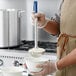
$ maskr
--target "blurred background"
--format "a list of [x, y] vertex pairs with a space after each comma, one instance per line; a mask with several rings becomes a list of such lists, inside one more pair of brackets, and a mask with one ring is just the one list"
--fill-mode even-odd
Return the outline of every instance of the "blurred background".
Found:
[[[32, 26], [32, 22], [31, 15], [33, 7], [33, 0], [0, 0], [0, 9], [12, 9], [23, 10], [26, 12], [22, 14], [21, 23], [20, 29], [21, 29], [20, 39], [23, 40], [34, 40], [34, 27]], [[54, 16], [56, 12], [57, 14], [59, 10], [58, 11], [59, 8], [60, 0], [38, 0], [38, 12], [43, 12], [45, 14], [47, 18], [51, 19], [51, 18], [56, 16]], [[49, 34], [43, 30], [41, 29], [39, 29], [38, 37], [39, 41], [49, 41], [53, 42], [57, 41], [56, 37], [51, 35], [52, 34]]]

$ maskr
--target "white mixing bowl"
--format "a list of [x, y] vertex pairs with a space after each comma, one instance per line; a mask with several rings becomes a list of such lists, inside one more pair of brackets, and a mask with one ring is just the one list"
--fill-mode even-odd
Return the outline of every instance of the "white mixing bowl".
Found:
[[27, 57], [25, 61], [26, 61], [26, 65], [30, 73], [31, 72], [38, 72], [42, 70], [42, 68], [39, 68], [35, 67], [39, 64], [42, 64], [47, 61], [48, 61], [48, 59], [44, 57], [40, 57], [36, 58], [32, 57]]

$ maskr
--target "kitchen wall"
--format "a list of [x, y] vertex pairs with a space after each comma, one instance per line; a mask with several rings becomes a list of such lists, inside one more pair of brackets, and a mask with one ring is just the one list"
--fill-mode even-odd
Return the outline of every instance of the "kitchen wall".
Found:
[[[22, 17], [21, 34], [21, 39], [24, 40], [24, 39], [27, 40], [33, 40], [34, 38], [34, 27], [32, 25], [31, 14], [32, 12], [33, 0], [0, 0], [0, 9], [10, 9], [8, 8], [13, 9], [13, 8], [16, 9], [20, 9], [25, 10], [25, 13], [22, 15], [25, 17]], [[58, 12], [58, 8], [59, 6], [60, 0], [38, 0], [39, 2], [39, 8], [38, 8], [40, 13], [41, 12], [42, 12], [46, 14], [46, 17], [51, 18], [53, 15], [54, 17], [54, 14]], [[52, 41], [56, 41], [56, 37], [52, 36], [49, 34], [45, 32], [45, 31], [40, 29], [39, 32], [39, 40], [42, 41], [50, 41], [48, 40]]]

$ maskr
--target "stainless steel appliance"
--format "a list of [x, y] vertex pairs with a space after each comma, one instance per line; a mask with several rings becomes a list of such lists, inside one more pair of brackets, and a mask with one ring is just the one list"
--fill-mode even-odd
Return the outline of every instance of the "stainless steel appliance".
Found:
[[0, 12], [0, 48], [10, 47], [17, 46], [20, 44], [20, 13], [21, 11], [13, 9], [3, 9], [5, 10], [1, 9]]
[[[48, 42], [38, 41], [38, 47], [43, 48], [47, 51], [45, 52], [56, 53], [57, 42]], [[23, 50], [27, 51], [32, 48], [34, 48], [35, 44], [35, 41], [31, 41], [23, 40], [23, 42], [22, 40], [20, 44], [22, 44], [18, 47], [12, 48], [13, 49], [19, 50]]]
[[[0, 49], [0, 69], [3, 67], [13, 66], [20, 67], [18, 66], [23, 67], [23, 65], [25, 62], [24, 63], [25, 57], [28, 57], [28, 51], [29, 49], [34, 47], [34, 41], [29, 41], [23, 40], [20, 44], [20, 46], [18, 47], [13, 47], [12, 49], [8, 48], [10, 49]], [[39, 41], [38, 44], [38, 46], [45, 49], [46, 51], [45, 56], [51, 60], [55, 61], [57, 57], [56, 56], [56, 52], [55, 54], [56, 50], [56, 44], [58, 43], [47, 42], [43, 42]], [[23, 76], [31, 76], [29, 73], [29, 71], [27, 69], [26, 67], [23, 73]], [[48, 75], [51, 76], [55, 76], [53, 75]], [[0, 76], [1, 76], [1, 75], [0, 74]]]
[[[21, 51], [17, 50], [6, 50], [2, 49], [4, 50], [0, 49], [0, 71], [1, 69], [1, 68], [6, 67], [10, 67], [8, 66], [12, 67], [13, 66], [20, 67], [18, 66], [23, 67], [22, 64], [24, 64], [24, 63], [25, 59], [24, 61], [25, 57], [29, 56], [28, 55], [27, 51], [25, 51], [19, 50]], [[51, 60], [53, 60], [53, 61], [57, 59], [55, 58], [57, 58], [55, 53], [45, 53], [45, 55], [44, 56]], [[30, 75], [29, 74], [29, 70], [28, 72], [27, 68], [25, 68], [23, 74], [23, 76], [32, 76]], [[52, 76], [54, 75], [50, 75], [48, 76]], [[0, 76], [2, 76], [1, 73]]]

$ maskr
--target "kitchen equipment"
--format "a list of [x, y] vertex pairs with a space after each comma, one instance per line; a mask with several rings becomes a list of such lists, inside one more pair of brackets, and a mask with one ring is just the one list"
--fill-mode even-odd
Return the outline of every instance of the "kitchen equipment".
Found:
[[42, 70], [42, 68], [39, 68], [35, 67], [39, 64], [42, 64], [47, 61], [48, 61], [48, 58], [43, 56], [42, 57], [38, 57], [38, 58], [33, 57], [29, 56], [31, 57], [26, 57], [25, 62], [26, 60], [27, 69], [28, 67], [29, 72], [38, 72]]
[[[23, 67], [21, 64], [24, 64], [25, 61], [24, 61], [28, 56], [29, 55], [27, 51], [23, 50], [12, 50], [4, 49], [0, 49], [0, 71], [1, 69], [1, 68], [6, 67], [14, 67], [12, 66], [20, 67], [18, 66]], [[56, 61], [57, 57], [56, 58], [56, 53], [46, 53], [45, 52], [44, 57], [50, 60]], [[25, 68], [24, 75], [22, 76], [31, 76], [27, 74], [30, 72], [28, 71], [27, 68]], [[1, 74], [0, 72], [0, 76], [3, 76]], [[49, 76], [51, 76], [50, 74]]]
[[[38, 30], [37, 23], [38, 19], [36, 18], [35, 18], [35, 25], [34, 23], [35, 27], [35, 48], [38, 48]], [[35, 13], [39, 12], [38, 11], [38, 1], [36, 0], [34, 0], [33, 7], [34, 14]]]
[[[48, 42], [38, 41], [38, 45], [40, 48], [44, 48], [46, 52], [55, 53], [56, 53], [56, 51], [57, 43], [55, 42]], [[18, 47], [12, 48], [18, 50], [23, 50], [28, 51], [30, 49], [34, 48], [35, 44], [34, 41], [29, 41], [23, 40], [23, 42], [22, 40], [20, 44], [23, 44]]]
[[9, 42], [8, 37], [8, 30], [9, 32], [8, 27], [8, 12], [7, 11], [2, 9], [1, 11], [0, 9], [0, 47], [4, 47], [8, 46], [8, 40]]
[[[38, 30], [37, 25], [38, 27], [37, 23], [38, 19], [36, 17], [35, 19], [35, 48], [29, 50], [29, 54], [30, 52], [31, 56], [36, 57], [40, 57], [45, 51], [45, 49], [39, 48], [38, 45]], [[33, 9], [33, 10], [36, 14], [38, 11], [38, 1], [36, 0], [34, 0]]]
[[20, 44], [20, 26], [21, 26], [20, 22], [20, 18], [19, 13], [22, 12], [14, 9], [1, 9], [0, 12], [0, 48], [12, 47], [17, 46]]
[[10, 67], [16, 66], [17, 67], [24, 63], [24, 57], [28, 57], [26, 56], [28, 55], [26, 51], [22, 51], [21, 49], [21, 51], [17, 50], [12, 50], [4, 49], [0, 49], [0, 68], [7, 67], [11, 66]]
[[23, 68], [19, 67], [3, 67], [5, 68], [1, 68], [2, 75], [5, 76], [24, 76], [22, 74], [24, 70]]

